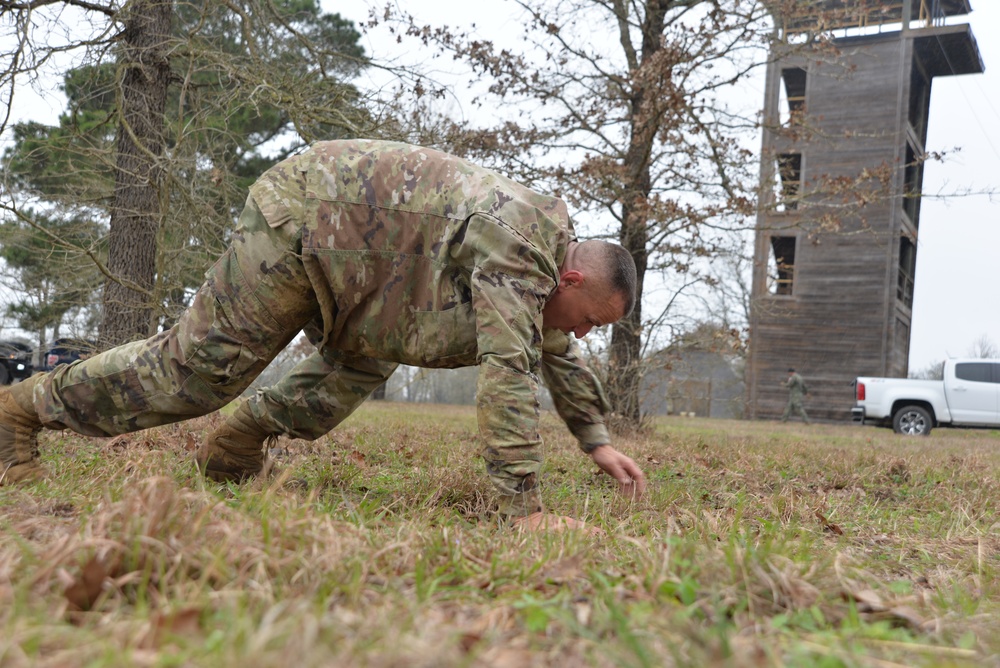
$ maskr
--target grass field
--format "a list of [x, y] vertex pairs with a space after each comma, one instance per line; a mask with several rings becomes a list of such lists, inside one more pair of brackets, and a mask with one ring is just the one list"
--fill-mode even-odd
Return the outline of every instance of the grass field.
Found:
[[643, 465], [650, 482], [645, 499], [624, 503], [553, 416], [545, 417], [546, 460], [542, 477], [547, 510], [596, 522], [606, 534], [520, 532], [497, 526], [488, 509], [493, 495], [478, 452], [473, 408], [370, 402], [333, 434], [316, 442], [282, 441], [272, 453], [281, 471], [269, 480], [228, 487], [206, 482], [196, 472], [190, 455], [218, 415], [115, 439], [92, 439], [45, 431], [41, 444], [50, 479], [21, 488], [0, 487], [0, 666], [484, 666], [1000, 666], [1000, 516], [1000, 433], [936, 430], [929, 439], [907, 439], [877, 428], [668, 418], [616, 444]]

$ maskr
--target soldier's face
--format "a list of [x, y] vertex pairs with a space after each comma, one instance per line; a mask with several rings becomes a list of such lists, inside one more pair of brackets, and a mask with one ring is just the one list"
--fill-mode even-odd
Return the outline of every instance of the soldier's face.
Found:
[[592, 281], [588, 281], [580, 271], [568, 271], [563, 273], [558, 287], [543, 309], [543, 325], [548, 328], [557, 329], [566, 333], [573, 333], [577, 339], [582, 338], [594, 328], [614, 323], [622, 317], [624, 308], [624, 301], [620, 295], [608, 296], [606, 291]]

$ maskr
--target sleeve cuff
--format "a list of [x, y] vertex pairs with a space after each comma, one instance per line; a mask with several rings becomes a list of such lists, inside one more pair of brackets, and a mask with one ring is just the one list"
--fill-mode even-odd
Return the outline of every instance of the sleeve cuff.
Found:
[[578, 426], [573, 430], [579, 442], [580, 448], [584, 453], [589, 454], [593, 452], [598, 446], [611, 444], [611, 439], [606, 424], [598, 423], [588, 425]]

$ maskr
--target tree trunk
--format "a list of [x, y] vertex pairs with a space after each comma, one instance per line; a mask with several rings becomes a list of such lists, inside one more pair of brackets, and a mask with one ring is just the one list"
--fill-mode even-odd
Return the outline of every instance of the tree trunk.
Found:
[[160, 165], [164, 144], [164, 114], [170, 73], [166, 47], [171, 27], [172, 5], [170, 0], [137, 0], [125, 6], [125, 27], [122, 35], [120, 115], [116, 154], [116, 177], [110, 222], [108, 267], [112, 277], [105, 282], [100, 340], [102, 348], [150, 336], [152, 321], [152, 289], [154, 285], [157, 229], [161, 219], [159, 195]]
[[637, 301], [633, 312], [613, 326], [606, 389], [613, 411], [636, 427], [641, 420], [642, 338], [642, 318], [641, 297], [643, 293], [644, 276], [648, 265], [648, 200], [652, 187], [651, 182], [650, 161], [658, 127], [656, 100], [650, 98], [659, 88], [646, 86], [644, 72], [662, 47], [660, 42], [668, 3], [661, 0], [646, 0], [646, 17], [642, 26], [642, 55], [638, 70], [632, 74], [632, 91], [630, 96], [631, 120], [629, 147], [623, 162], [622, 224], [619, 235], [620, 243], [632, 254], [637, 270]]
[[[613, 325], [606, 386], [608, 397], [614, 412], [633, 425], [638, 425], [641, 419], [641, 400], [640, 391], [642, 356], [642, 314], [641, 299], [637, 299], [635, 307], [631, 314]], [[636, 214], [631, 206], [624, 206], [625, 214], [620, 234], [620, 242], [631, 254], [637, 267], [637, 296], [643, 295], [643, 282], [648, 260], [647, 242], [647, 223], [644, 217]]]

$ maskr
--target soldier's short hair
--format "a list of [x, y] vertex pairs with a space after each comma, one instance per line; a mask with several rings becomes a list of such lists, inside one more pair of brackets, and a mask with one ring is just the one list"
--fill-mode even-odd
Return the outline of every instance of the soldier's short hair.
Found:
[[628, 316], [634, 308], [637, 297], [637, 272], [634, 259], [629, 251], [619, 244], [599, 240], [584, 241], [581, 247], [588, 266], [595, 266], [602, 277], [602, 281], [609, 293], [621, 295], [623, 301], [623, 317]]

